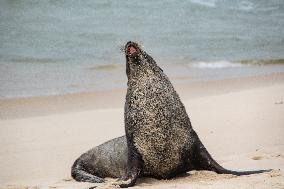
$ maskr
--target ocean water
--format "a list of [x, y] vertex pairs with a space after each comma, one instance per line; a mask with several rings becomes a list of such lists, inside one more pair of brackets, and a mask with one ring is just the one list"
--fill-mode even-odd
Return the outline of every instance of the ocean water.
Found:
[[100, 0], [47, 0], [43, 1], [27, 0], [0, 0], [0, 98], [7, 98], [46, 95], [103, 90], [126, 87], [125, 64], [125, 58], [120, 49], [128, 40], [138, 41], [148, 53], [152, 55], [158, 63], [175, 82], [181, 82], [181, 78], [187, 77], [193, 80], [204, 79], [215, 79], [227, 77], [235, 77], [278, 72], [284, 72], [283, 64], [284, 60], [284, 0], [166, 0], [146, 1], [130, 0], [122, 1]]

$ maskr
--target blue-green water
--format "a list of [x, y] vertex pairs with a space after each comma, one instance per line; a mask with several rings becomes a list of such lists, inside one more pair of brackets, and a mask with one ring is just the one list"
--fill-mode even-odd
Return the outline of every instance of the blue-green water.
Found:
[[[259, 60], [275, 60], [284, 59], [284, 0], [173, 0], [141, 1], [132, 0], [124, 1], [97, 0], [47, 0], [43, 1], [23, 0], [0, 0], [0, 97], [10, 97], [44, 95], [110, 89], [118, 87], [125, 87], [126, 81], [124, 70], [125, 59], [119, 48], [130, 40], [139, 41], [145, 48], [167, 72], [172, 77], [189, 76], [193, 73], [202, 73], [197, 76], [201, 78], [208, 72], [216, 73], [211, 69], [217, 70], [230, 68], [232, 75], [239, 73], [246, 73], [247, 66], [241, 66], [232, 62], [251, 60], [255, 62]], [[272, 68], [268, 72], [280, 71], [284, 72], [283, 66]], [[176, 64], [180, 66], [185, 65], [180, 71]], [[248, 73], [254, 73], [259, 71], [248, 71]], [[212, 79], [217, 76], [213, 74]]]

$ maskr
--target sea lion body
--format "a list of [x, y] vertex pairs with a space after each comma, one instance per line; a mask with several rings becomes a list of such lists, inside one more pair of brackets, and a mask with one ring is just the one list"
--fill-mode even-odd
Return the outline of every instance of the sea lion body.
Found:
[[[145, 69], [139, 69], [133, 74], [129, 80], [125, 108], [125, 122], [126, 136], [135, 147], [141, 156], [144, 163], [143, 170], [144, 174], [158, 178], [169, 178], [180, 170], [181, 167], [184, 167], [182, 157], [185, 151], [190, 151], [193, 142], [190, 134], [191, 130], [190, 122], [183, 105], [174, 89], [164, 73], [159, 69], [151, 68], [149, 64], [149, 68], [145, 73]], [[144, 67], [146, 65], [140, 65]]]
[[177, 175], [194, 169], [199, 170], [211, 170], [220, 173], [228, 173], [238, 175], [250, 174], [263, 172], [263, 170], [259, 171], [236, 172], [225, 169], [218, 164], [210, 155], [193, 129], [185, 108], [173, 86], [163, 71], [156, 63], [153, 58], [140, 48], [138, 44], [133, 42], [128, 42], [125, 47], [126, 61], [126, 71], [128, 79], [124, 116], [125, 116], [125, 129], [127, 141], [128, 153], [127, 171], [126, 175], [122, 181], [118, 183], [121, 187], [126, 187], [133, 186], [140, 175], [146, 175], [157, 178], [171, 178]]
[[[192, 127], [184, 106], [181, 101], [178, 95], [168, 78], [160, 67], [156, 63], [153, 58], [144, 51], [135, 42], [128, 42], [125, 47], [126, 63], [126, 71], [128, 79], [124, 118], [125, 120], [125, 129], [126, 137], [112, 140], [82, 155], [74, 164], [72, 168], [72, 177], [79, 181], [99, 182], [103, 181], [101, 177], [121, 177], [121, 179], [117, 184], [123, 187], [133, 186], [137, 178], [143, 176], [149, 176], [160, 179], [166, 179], [191, 170], [208, 170], [223, 174], [243, 175], [266, 172], [271, 170], [248, 171], [242, 172], [231, 171], [224, 168], [217, 163], [209, 154]], [[113, 171], [118, 168], [121, 171]], [[117, 154], [121, 155], [117, 159]], [[116, 146], [114, 143], [120, 143]]]
[[110, 140], [98, 146], [91, 149], [85, 153], [82, 154], [74, 163], [71, 169], [71, 174], [74, 179], [78, 181], [90, 182], [97, 183], [103, 182], [105, 177], [119, 178], [123, 176], [125, 172], [127, 165], [127, 156], [128, 152], [126, 139], [125, 135], [117, 138]]

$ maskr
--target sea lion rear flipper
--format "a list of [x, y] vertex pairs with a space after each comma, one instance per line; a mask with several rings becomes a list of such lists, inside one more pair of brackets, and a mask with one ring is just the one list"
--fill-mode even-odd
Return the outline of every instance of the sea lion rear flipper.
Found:
[[265, 170], [245, 171], [239, 171], [241, 172], [236, 171], [232, 171], [224, 168], [215, 161], [211, 156], [202, 143], [198, 137], [196, 133], [195, 132], [196, 139], [194, 147], [193, 161], [194, 167], [197, 170], [206, 170], [213, 171], [219, 174], [231, 174], [239, 176], [242, 175], [246, 175], [262, 173], [271, 171], [273, 169]]
[[80, 161], [77, 159], [74, 163], [71, 169], [71, 175], [76, 181], [83, 182], [100, 183], [104, 182], [104, 179], [100, 177], [93, 175], [85, 171], [83, 167], [80, 165]]

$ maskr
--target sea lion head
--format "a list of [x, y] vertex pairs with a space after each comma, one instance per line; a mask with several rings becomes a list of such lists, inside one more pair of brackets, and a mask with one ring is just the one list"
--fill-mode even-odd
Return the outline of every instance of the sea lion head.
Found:
[[148, 69], [152, 69], [157, 66], [153, 58], [144, 51], [143, 50], [140, 46], [140, 45], [134, 42], [130, 41], [126, 43], [124, 51], [125, 52], [126, 60], [126, 73], [129, 79], [130, 75], [132, 75], [142, 70]]

